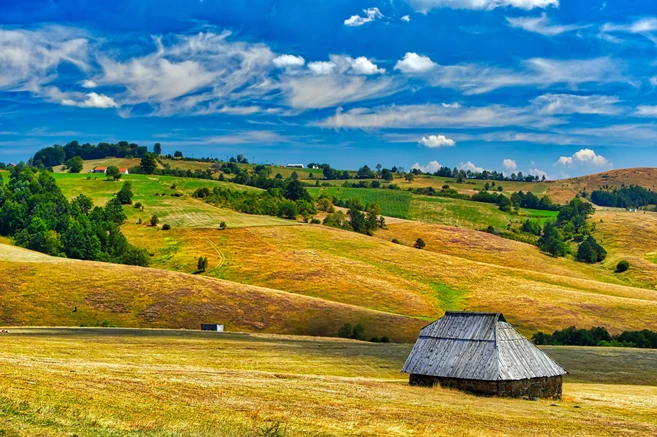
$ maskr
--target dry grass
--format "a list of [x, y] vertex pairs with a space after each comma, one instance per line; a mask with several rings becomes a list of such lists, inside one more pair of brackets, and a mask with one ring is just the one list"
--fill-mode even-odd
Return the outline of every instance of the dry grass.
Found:
[[[657, 434], [657, 388], [654, 384], [655, 352], [646, 352], [644, 364], [637, 365], [632, 351], [613, 350], [618, 358], [581, 362], [579, 349], [558, 350], [561, 363], [578, 376], [564, 384], [565, 401], [530, 401], [476, 397], [449, 390], [411, 387], [399, 371], [411, 345], [377, 345], [346, 341], [191, 332], [59, 329], [18, 329], [0, 339], [0, 435], [17, 436], [47, 435], [54, 437], [75, 435], [94, 436], [263, 436], [265, 427], [279, 423], [284, 436], [575, 436], [644, 436]], [[602, 384], [596, 370], [601, 362], [616, 370], [615, 379]], [[633, 385], [632, 374], [654, 375], [649, 385]], [[586, 357], [595, 359], [585, 349]]]
[[[390, 231], [379, 231], [374, 238], [317, 225], [309, 226], [230, 229], [226, 231], [196, 230], [174, 230], [163, 240], [164, 232], [134, 240], [137, 244], [149, 242], [155, 254], [155, 267], [191, 272], [199, 255], [208, 256], [211, 264], [208, 275], [242, 283], [257, 285], [372, 309], [428, 319], [439, 317], [447, 309], [502, 311], [525, 332], [548, 331], [575, 324], [579, 326], [605, 326], [612, 330], [657, 328], [657, 291], [628, 286], [610, 271], [600, 266], [591, 266], [565, 259], [554, 259], [541, 254], [535, 247], [464, 229], [406, 222], [390, 225]], [[410, 247], [418, 236], [425, 239], [428, 247], [422, 251]], [[399, 238], [403, 245], [389, 243], [393, 236]], [[125, 232], [131, 240], [137, 237], [128, 228]]]
[[360, 322], [366, 326], [366, 335], [386, 336], [399, 341], [412, 339], [426, 322], [410, 318], [283, 292], [193, 275], [119, 265], [50, 258], [0, 244], [0, 270], [3, 280], [0, 284], [0, 325], [98, 326], [104, 321], [118, 326], [131, 327], [158, 327], [197, 328], [200, 323], [221, 322], [230, 329], [257, 332], [324, 335], [336, 335], [342, 324]]

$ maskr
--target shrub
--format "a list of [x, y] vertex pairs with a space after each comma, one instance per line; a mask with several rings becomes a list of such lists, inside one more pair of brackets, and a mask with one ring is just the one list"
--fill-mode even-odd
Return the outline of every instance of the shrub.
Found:
[[171, 228], [169, 224], [164, 224], [162, 228], [162, 230], [170, 230]]
[[219, 230], [224, 230], [228, 227], [227, 226], [225, 221], [221, 221], [219, 226]]
[[617, 264], [616, 271], [616, 272], [620, 273], [624, 272], [628, 270], [630, 266], [629, 262], [626, 260], [622, 260]]
[[415, 243], [414, 246], [416, 248], [421, 250], [422, 249], [426, 247], [426, 245], [423, 239], [422, 238], [418, 238]]
[[397, 244], [402, 244], [397, 238], [393, 238], [392, 241], [392, 243]]
[[100, 324], [101, 327], [116, 327], [116, 325], [112, 324], [109, 320], [105, 319]]
[[338, 337], [345, 338], [349, 338], [351, 337], [352, 329], [353, 329], [351, 324], [347, 323], [346, 323], [339, 329], [338, 333]]
[[387, 336], [383, 336], [378, 340], [382, 343], [389, 343], [390, 341], [388, 337]]
[[137, 222], [137, 224], [142, 224], [142, 220], [140, 217]]
[[197, 264], [197, 268], [198, 272], [205, 272], [208, 266], [208, 258], [206, 257], [201, 257], [203, 256], [199, 257]]
[[131, 189], [132, 185], [130, 182], [125, 182], [120, 190], [117, 194], [116, 196], [119, 201], [124, 205], [131, 204], [132, 202], [133, 193]]
[[141, 202], [136, 202], [134, 206], [137, 209], [142, 209], [143, 206]]
[[176, 189], [176, 184], [175, 183], [171, 185], [170, 188], [170, 189], [174, 190], [172, 189]]
[[321, 220], [318, 219], [314, 217], [310, 220], [311, 225], [312, 224], [321, 224]]
[[153, 215], [150, 220], [151, 227], [152, 226], [156, 226], [159, 222], [159, 218], [155, 215]]
[[378, 337], [372, 337], [370, 340], [370, 342], [377, 343], [380, 341]]

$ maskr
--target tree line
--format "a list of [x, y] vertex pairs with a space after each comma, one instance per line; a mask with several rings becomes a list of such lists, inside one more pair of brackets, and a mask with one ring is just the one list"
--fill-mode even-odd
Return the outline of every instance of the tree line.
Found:
[[77, 156], [84, 160], [99, 159], [110, 157], [129, 158], [129, 157], [140, 158], [144, 156], [148, 151], [147, 147], [125, 141], [121, 141], [115, 144], [111, 143], [102, 142], [97, 145], [86, 143], [81, 145], [76, 141], [72, 141], [64, 146], [56, 145], [42, 149], [36, 152], [33, 157], [29, 160], [28, 164], [40, 168], [51, 168], [63, 164], [67, 161]]
[[540, 332], [532, 336], [532, 341], [537, 345], [585, 346], [627, 347], [646, 348], [657, 348], [657, 332], [648, 330], [634, 331], [625, 331], [616, 335], [612, 335], [603, 327], [594, 327], [590, 329], [577, 329], [575, 325], [562, 330], [558, 330], [551, 334]]
[[11, 170], [9, 182], [0, 186], [0, 235], [11, 237], [16, 245], [54, 256], [145, 266], [149, 260], [148, 255], [144, 250], [129, 244], [119, 228], [127, 219], [123, 211], [122, 202], [130, 202], [131, 193], [130, 186], [124, 185], [117, 195], [109, 201], [104, 208], [94, 205], [91, 199], [81, 193], [69, 202], [64, 196], [50, 173], [20, 164]]
[[625, 208], [635, 208], [650, 205], [657, 205], [657, 193], [653, 191], [637, 185], [630, 185], [608, 191], [604, 190], [595, 190], [591, 192], [590, 200], [597, 205], [602, 206]]

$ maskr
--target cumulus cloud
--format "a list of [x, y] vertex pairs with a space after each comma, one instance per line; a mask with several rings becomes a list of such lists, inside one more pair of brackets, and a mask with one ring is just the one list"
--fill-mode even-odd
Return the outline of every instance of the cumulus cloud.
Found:
[[546, 177], [547, 179], [547, 173], [544, 171], [537, 168], [531, 168], [528, 170], [528, 174], [533, 176], [537, 176], [540, 178]]
[[61, 104], [65, 106], [75, 106], [85, 108], [114, 108], [118, 107], [114, 99], [110, 97], [103, 94], [99, 94], [92, 92], [86, 95], [86, 99], [82, 101], [75, 101], [71, 99], [62, 99]]
[[580, 29], [584, 27], [579, 25], [558, 25], [552, 24], [546, 13], [542, 13], [539, 17], [507, 17], [507, 21], [510, 27], [523, 29], [529, 32], [537, 33], [546, 36], [555, 36], [567, 32]]
[[582, 149], [571, 156], [561, 156], [554, 165], [555, 166], [571, 167], [576, 166], [583, 166], [604, 167], [611, 166], [611, 162], [606, 158], [601, 155], [596, 154], [592, 149]]
[[559, 7], [559, 0], [405, 0], [417, 11], [425, 13], [435, 8], [471, 9], [478, 10], [491, 10], [500, 7], [513, 7], [528, 10], [538, 8]]
[[424, 173], [434, 173], [439, 170], [442, 166], [436, 161], [434, 160], [423, 166], [418, 163], [415, 163], [412, 167], [411, 165], [411, 170], [416, 169], [417, 169]]
[[532, 100], [532, 103], [538, 107], [540, 112], [548, 114], [590, 114], [611, 115], [619, 113], [622, 109], [615, 105], [619, 102], [619, 98], [615, 96], [593, 95], [585, 96], [566, 94], [545, 94]]
[[430, 135], [421, 138], [419, 142], [420, 145], [431, 148], [447, 147], [451, 147], [456, 145], [455, 141], [443, 135]]
[[5, 29], [0, 29], [0, 90], [15, 91], [29, 91], [37, 94], [42, 90], [42, 86], [51, 82], [57, 78], [57, 68], [63, 64], [70, 64], [84, 71], [89, 68], [88, 55], [88, 41], [84, 33], [75, 29], [56, 26], [49, 26], [37, 30]]
[[273, 63], [279, 68], [288, 68], [301, 67], [305, 64], [305, 60], [303, 57], [286, 54], [283, 54], [273, 59]]
[[376, 74], [380, 74], [385, 73], [385, 69], [380, 68], [365, 57], [361, 56], [352, 61], [351, 66], [351, 71], [355, 74], [371, 75]]
[[383, 74], [386, 70], [379, 67], [367, 58], [362, 56], [355, 59], [349, 56], [341, 55], [330, 55], [330, 61], [312, 62], [308, 64], [308, 68], [311, 73], [317, 75], [328, 75], [334, 73], [341, 74], [370, 75]]
[[404, 73], [425, 73], [439, 66], [428, 57], [411, 52], [407, 52], [402, 60], [399, 60], [394, 67], [395, 70], [399, 70]]
[[344, 21], [344, 25], [352, 27], [360, 26], [367, 23], [374, 21], [377, 19], [383, 18], [383, 15], [378, 8], [374, 7], [372, 8], [364, 9], [363, 11], [365, 15], [364, 17], [359, 15], [354, 15]]
[[461, 162], [458, 167], [460, 170], [476, 172], [483, 172], [484, 168], [476, 166], [475, 164], [469, 161], [465, 163]]
[[517, 170], [517, 165], [515, 161], [511, 159], [504, 159], [503, 162], [503, 166], [506, 170], [510, 171], [514, 171]]
[[82, 87], [85, 88], [95, 88], [97, 85], [95, 81], [91, 80], [84, 80], [82, 83]]
[[405, 22], [410, 22], [410, 16], [408, 15], [406, 15], [401, 17], [401, 20]]
[[313, 74], [320, 75], [327, 75], [333, 73], [337, 66], [333, 62], [327, 61], [318, 61], [316, 62], [312, 62], [308, 63], [308, 68]]

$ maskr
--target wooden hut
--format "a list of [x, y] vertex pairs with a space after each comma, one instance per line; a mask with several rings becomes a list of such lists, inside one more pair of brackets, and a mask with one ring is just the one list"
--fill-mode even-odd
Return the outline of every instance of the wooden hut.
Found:
[[562, 375], [569, 373], [507, 323], [502, 313], [448, 312], [444, 317], [423, 328], [418, 339], [401, 372], [410, 373], [410, 385], [432, 386], [437, 383], [446, 388], [453, 388], [477, 394], [509, 397], [546, 398], [560, 399], [562, 394]]

